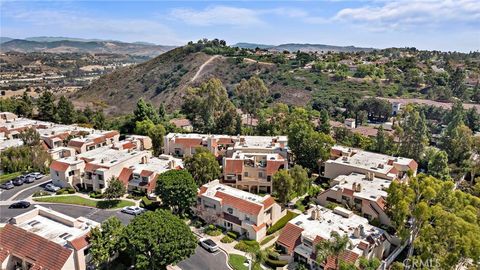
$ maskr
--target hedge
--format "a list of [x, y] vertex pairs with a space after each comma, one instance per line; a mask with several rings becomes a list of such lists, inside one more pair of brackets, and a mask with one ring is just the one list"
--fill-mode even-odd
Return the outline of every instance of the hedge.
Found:
[[298, 214], [290, 211], [287, 211], [286, 215], [277, 221], [275, 224], [268, 228], [267, 232], [267, 236], [268, 235], [272, 234], [281, 229], [292, 219], [299, 215]]
[[272, 240], [275, 236], [273, 235], [272, 235], [265, 237], [260, 243], [260, 245], [262, 245], [266, 244]]
[[229, 231], [228, 233], [227, 231], [227, 236], [229, 236], [231, 238], [236, 240], [239, 236], [238, 233], [237, 233], [233, 231]]
[[231, 243], [235, 240], [227, 235], [223, 237], [220, 241], [223, 243]]
[[286, 260], [274, 260], [270, 258], [267, 257], [265, 260], [265, 264], [275, 269], [278, 267], [282, 267], [288, 264], [288, 261]]
[[233, 247], [236, 249], [245, 252], [255, 252], [259, 250], [260, 248], [260, 246], [258, 242], [254, 240], [242, 240]]

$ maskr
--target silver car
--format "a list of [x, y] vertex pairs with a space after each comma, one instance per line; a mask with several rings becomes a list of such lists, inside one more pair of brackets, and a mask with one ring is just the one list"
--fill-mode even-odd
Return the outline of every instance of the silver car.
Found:
[[210, 252], [215, 252], [219, 250], [219, 248], [218, 246], [213, 240], [205, 238], [201, 238], [199, 241], [201, 246]]
[[121, 212], [132, 215], [139, 215], [145, 212], [146, 210], [144, 208], [133, 206], [128, 206], [123, 208], [122, 208]]
[[47, 184], [45, 187], [45, 190], [53, 192], [55, 192], [61, 189], [60, 188], [60, 187], [54, 185], [50, 183], [51, 184]]

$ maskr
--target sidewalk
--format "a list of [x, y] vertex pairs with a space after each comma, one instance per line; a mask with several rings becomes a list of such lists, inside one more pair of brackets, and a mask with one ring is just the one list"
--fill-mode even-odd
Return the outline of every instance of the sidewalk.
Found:
[[226, 236], [223, 233], [218, 236], [210, 236], [204, 233], [202, 228], [198, 229], [194, 227], [190, 227], [192, 231], [200, 237], [203, 238], [207, 238], [212, 240], [223, 250], [228, 254], [236, 254], [248, 257], [248, 254], [242, 251], [235, 249], [234, 246], [239, 242], [235, 240], [231, 243], [223, 243], [219, 240]]

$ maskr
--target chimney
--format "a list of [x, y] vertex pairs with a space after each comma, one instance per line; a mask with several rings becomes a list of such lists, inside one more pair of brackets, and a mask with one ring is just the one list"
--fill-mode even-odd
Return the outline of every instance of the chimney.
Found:
[[316, 216], [317, 220], [320, 220], [321, 218], [321, 210], [320, 206], [317, 206], [315, 210], [316, 212]]
[[369, 180], [373, 180], [375, 177], [375, 173], [372, 172], [371, 175], [371, 179]]
[[358, 183], [356, 186], [355, 192], [361, 192], [361, 183]]
[[357, 183], [355, 181], [352, 185], [352, 190], [355, 191], [357, 187]]
[[364, 227], [363, 225], [359, 225], [360, 234], [363, 238], [365, 236], [365, 232]]
[[360, 228], [359, 227], [355, 227], [354, 232], [354, 237], [356, 238], [360, 238]]
[[312, 209], [311, 213], [311, 217], [310, 217], [312, 220], [316, 220], [317, 218], [317, 212], [316, 207]]
[[101, 159], [101, 163], [104, 163], [104, 159]]

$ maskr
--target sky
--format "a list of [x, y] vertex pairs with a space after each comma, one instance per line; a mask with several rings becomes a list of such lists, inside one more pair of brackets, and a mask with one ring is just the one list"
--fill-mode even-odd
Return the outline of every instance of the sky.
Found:
[[228, 44], [246, 42], [276, 45], [284, 43], [309, 43], [348, 46], [383, 48], [390, 47], [415, 47], [419, 49], [466, 52], [480, 50], [480, 0], [371, 0], [343, 1], [339, 0], [307, 1], [117, 1], [110, 0], [84, 1], [16, 1], [0, 0], [0, 36], [18, 38], [37, 36], [58, 36], [115, 40], [130, 42], [141, 41], [165, 45], [180, 45], [203, 38], [217, 38], [226, 40]]

